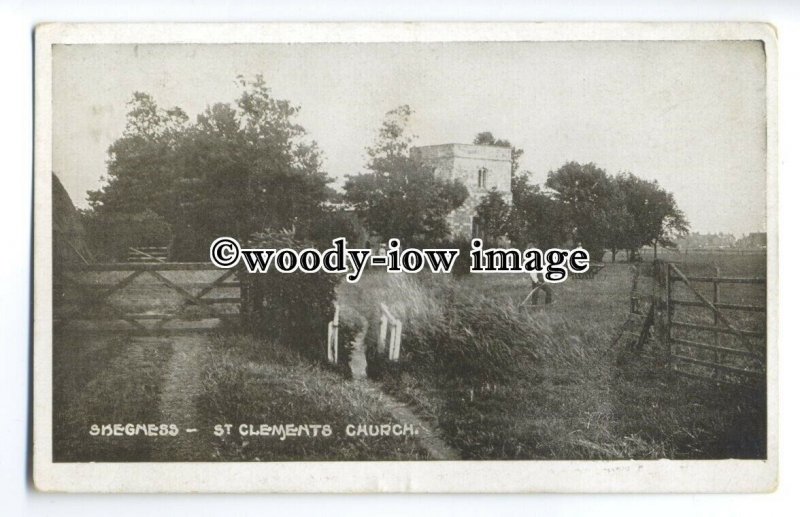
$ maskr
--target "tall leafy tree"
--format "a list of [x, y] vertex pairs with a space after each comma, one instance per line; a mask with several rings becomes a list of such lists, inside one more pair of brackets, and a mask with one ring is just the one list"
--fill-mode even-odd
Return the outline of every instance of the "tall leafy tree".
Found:
[[92, 208], [99, 213], [133, 212], [148, 209], [165, 218], [172, 226], [175, 239], [173, 247], [176, 259], [200, 259], [206, 256], [209, 243], [219, 235], [230, 235], [243, 240], [256, 231], [294, 227], [300, 235], [309, 231], [322, 212], [322, 203], [326, 198], [329, 179], [322, 169], [322, 156], [315, 143], [307, 141], [305, 129], [294, 121], [300, 109], [288, 101], [275, 98], [261, 75], [252, 80], [237, 78], [243, 91], [234, 104], [218, 103], [208, 107], [191, 125], [181, 109], [161, 110], [148, 94], [136, 93], [131, 101], [125, 133], [109, 148], [108, 179], [101, 190], [89, 193]]
[[495, 189], [493, 189], [484, 196], [476, 208], [476, 214], [480, 222], [484, 240], [492, 244], [496, 244], [499, 238], [508, 234], [511, 229], [511, 208], [500, 193]]
[[134, 92], [128, 104], [129, 109], [125, 129], [122, 136], [109, 147], [105, 183], [99, 190], [87, 192], [90, 207], [99, 214], [137, 214], [149, 209], [162, 216], [173, 215], [175, 205], [175, 183], [177, 171], [174, 165], [176, 147], [188, 125], [188, 116], [178, 107], [167, 110], [161, 109], [150, 95], [142, 92]]
[[554, 199], [561, 204], [566, 218], [572, 226], [572, 234], [575, 244], [581, 244], [596, 260], [600, 260], [608, 242], [609, 228], [613, 225], [611, 209], [614, 185], [606, 172], [593, 163], [583, 164], [568, 162], [557, 170], [549, 172], [545, 185], [553, 191]]
[[408, 133], [408, 127], [413, 111], [408, 105], [401, 105], [387, 112], [379, 130], [375, 141], [372, 146], [366, 148], [366, 153], [368, 157], [366, 168], [376, 173], [388, 173], [396, 167], [398, 160], [407, 159], [416, 136]]
[[672, 193], [665, 190], [655, 181], [643, 180], [630, 173], [616, 175], [614, 182], [617, 197], [621, 202], [625, 217], [616, 217], [615, 221], [624, 230], [624, 234], [615, 244], [634, 253], [643, 245], [652, 245], [656, 251], [659, 246], [671, 247], [675, 245], [674, 240], [688, 233], [689, 225], [683, 212], [679, 209]]
[[431, 168], [412, 159], [409, 152], [415, 138], [407, 132], [408, 121], [413, 112], [408, 106], [401, 106], [387, 113], [374, 144], [366, 150], [368, 158], [366, 166], [369, 172], [348, 177], [345, 186], [345, 200], [353, 205], [369, 229], [386, 239], [396, 237], [407, 245], [423, 245], [440, 241], [448, 236], [450, 230], [446, 218], [449, 213], [463, 204], [468, 196], [468, 190], [460, 183], [435, 177]]
[[606, 209], [609, 223], [606, 232], [606, 239], [605, 246], [611, 251], [611, 261], [615, 262], [618, 251], [639, 248], [639, 241], [635, 233], [635, 221], [628, 203], [627, 193], [618, 176], [612, 179], [612, 188], [608, 205]]
[[512, 209], [510, 219], [510, 236], [517, 246], [522, 247], [532, 244], [540, 248], [549, 248], [563, 245], [570, 236], [572, 227], [567, 220], [562, 205], [546, 192], [539, 185], [531, 183], [529, 174], [520, 174], [512, 178]]
[[647, 181], [628, 173], [612, 177], [593, 163], [583, 164], [568, 162], [556, 171], [549, 173], [546, 186], [553, 191], [553, 198], [559, 202], [567, 220], [572, 227], [573, 239], [587, 248], [592, 256], [601, 257], [604, 249], [610, 249], [614, 257], [617, 250], [625, 249], [634, 254], [643, 246], [674, 246], [674, 239], [686, 234], [689, 226], [684, 214], [677, 206], [673, 194], [666, 191], [655, 181]]

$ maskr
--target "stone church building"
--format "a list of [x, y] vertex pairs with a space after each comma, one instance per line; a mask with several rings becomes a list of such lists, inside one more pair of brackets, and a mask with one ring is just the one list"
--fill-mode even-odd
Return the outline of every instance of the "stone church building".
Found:
[[433, 167], [435, 176], [450, 180], [460, 180], [467, 188], [469, 196], [462, 206], [454, 211], [447, 217], [453, 236], [468, 237], [483, 237], [479, 222], [476, 216], [476, 207], [487, 193], [496, 187], [507, 203], [511, 204], [511, 148], [483, 145], [455, 144], [435, 145], [415, 147], [411, 149], [411, 157]]

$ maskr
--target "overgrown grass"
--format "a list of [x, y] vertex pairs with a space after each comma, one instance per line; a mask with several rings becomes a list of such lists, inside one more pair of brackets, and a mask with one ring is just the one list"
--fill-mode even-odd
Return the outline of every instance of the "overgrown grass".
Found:
[[[617, 426], [620, 433], [651, 437], [667, 446], [667, 457], [682, 459], [723, 459], [727, 458], [766, 459], [766, 399], [764, 391], [715, 384], [705, 381], [666, 375], [662, 368], [640, 358], [629, 361], [622, 360], [616, 371], [613, 393], [616, 407], [625, 407]], [[642, 389], [642, 383], [646, 383], [646, 389]]]
[[[349, 437], [346, 433], [346, 425], [395, 423], [383, 400], [376, 394], [344, 381], [341, 375], [309, 362], [285, 346], [248, 337], [230, 335], [214, 339], [203, 379], [203, 392], [198, 401], [198, 412], [205, 425], [232, 424], [231, 434], [213, 438], [214, 460], [227, 461], [411, 460], [427, 458], [427, 454], [413, 436]], [[242, 436], [238, 430], [241, 424], [294, 425], [328, 424], [331, 429], [330, 437], [287, 437], [284, 441], [276, 436]]]
[[63, 335], [57, 334], [54, 340], [53, 355], [53, 460], [61, 462], [90, 461], [149, 461], [152, 457], [152, 452], [166, 438], [138, 436], [90, 436], [90, 428], [93, 424], [160, 423], [159, 404], [164, 370], [171, 354], [171, 348], [155, 342], [134, 343], [131, 338], [124, 337], [80, 336], [72, 334]]
[[[622, 357], [612, 343], [627, 316], [631, 269], [626, 264], [610, 265], [593, 280], [571, 280], [554, 286], [556, 304], [540, 310], [515, 308], [530, 289], [526, 275], [497, 274], [489, 275], [472, 274], [459, 281], [440, 275], [390, 275], [371, 272], [355, 286], [343, 286], [339, 293], [342, 302], [358, 307], [370, 320], [371, 373], [382, 377], [385, 389], [414, 404], [423, 415], [437, 422], [447, 441], [469, 459], [586, 459], [762, 457], [765, 445], [763, 404], [745, 394], [705, 383], [694, 383], [672, 377], [665, 369], [638, 358]], [[447, 372], [468, 363], [453, 355], [445, 365], [417, 353], [423, 339], [439, 341], [426, 344], [433, 351], [442, 343], [481, 359], [481, 347], [508, 347], [518, 361], [509, 369], [513, 374], [487, 382], [472, 371]], [[403, 348], [400, 366], [386, 365], [374, 356], [378, 324], [377, 304], [382, 301], [403, 321]], [[457, 323], [448, 327], [450, 336], [441, 331], [443, 321]], [[406, 364], [414, 359], [422, 365]], [[484, 338], [493, 333], [496, 339]]]
[[[207, 338], [198, 336], [196, 344], [201, 372], [199, 382], [183, 387], [186, 405], [176, 409], [193, 416], [189, 422], [174, 413], [164, 414], [163, 398], [169, 369], [182, 366], [170, 360], [173, 353], [171, 338], [88, 337], [71, 334], [57, 337], [54, 349], [54, 460], [64, 462], [103, 461], [305, 461], [316, 460], [408, 460], [427, 459], [427, 453], [414, 436], [347, 437], [345, 427], [349, 424], [397, 424], [380, 394], [348, 381], [341, 368], [315, 364], [286, 346], [232, 334], [222, 334]], [[179, 424], [180, 436], [90, 436], [92, 424]], [[242, 425], [329, 425], [332, 432], [330, 437], [317, 437], [242, 436], [238, 428]], [[231, 424], [231, 435], [216, 436], [213, 431], [217, 424]], [[191, 448], [191, 453], [175, 452], [179, 440]], [[197, 434], [186, 434], [184, 427], [198, 428]], [[342, 338], [346, 339], [353, 330], [345, 326]]]
[[[359, 314], [369, 322], [366, 344], [371, 376], [380, 378], [385, 390], [410, 403], [421, 416], [439, 425], [446, 441], [468, 459], [498, 459], [763, 458], [766, 452], [766, 413], [764, 395], [671, 376], [664, 367], [611, 346], [627, 315], [631, 273], [627, 264], [608, 265], [594, 280], [571, 280], [553, 287], [556, 303], [543, 309], [518, 308], [530, 287], [527, 275], [468, 275], [459, 280], [442, 274], [391, 275], [370, 270], [358, 284], [342, 284], [338, 292], [341, 305], [340, 356], [346, 364], [349, 343], [361, 325]], [[414, 437], [347, 437], [345, 425], [394, 423], [381, 395], [346, 380], [345, 370], [312, 363], [283, 345], [235, 335], [223, 335], [202, 343], [202, 375], [185, 396], [192, 401], [198, 434], [191, 435], [209, 455], [208, 461], [357, 460], [427, 459], [427, 454]], [[54, 461], [151, 461], [169, 458], [170, 437], [90, 437], [89, 426], [96, 423], [162, 423], [161, 400], [170, 358], [179, 361], [168, 340], [56, 335], [54, 342]], [[381, 301], [404, 323], [401, 362], [388, 364], [377, 348]], [[239, 425], [329, 424], [331, 437], [241, 436]], [[758, 276], [760, 265], [750, 257], [731, 257], [732, 263], [720, 267], [724, 276]], [[709, 263], [684, 264], [686, 274], [707, 275]], [[231, 424], [231, 435], [215, 436], [212, 431], [217, 424]], [[738, 293], [751, 304], [753, 293]]]

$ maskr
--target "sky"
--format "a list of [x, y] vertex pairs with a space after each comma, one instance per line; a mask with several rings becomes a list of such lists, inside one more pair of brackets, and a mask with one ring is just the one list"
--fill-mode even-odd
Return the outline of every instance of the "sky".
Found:
[[612, 174], [625, 171], [656, 181], [674, 194], [679, 207], [685, 212], [693, 231], [742, 234], [766, 229], [766, 118], [765, 57], [760, 41], [648, 42], [345, 43], [228, 45], [56, 45], [53, 49], [53, 168], [77, 206], [86, 207], [86, 191], [99, 188], [106, 170], [107, 149], [123, 132], [128, 101], [135, 90], [150, 93], [161, 107], [181, 106], [192, 118], [214, 102], [233, 102], [242, 90], [234, 79], [262, 74], [275, 96], [301, 106], [297, 119], [325, 154], [325, 169], [340, 185], [345, 175], [362, 172], [366, 154], [387, 111], [406, 103], [415, 111], [410, 127], [418, 145], [469, 143], [480, 131], [488, 131], [524, 150], [519, 169], [530, 171], [535, 183], [544, 183], [548, 173], [569, 161], [593, 162]]

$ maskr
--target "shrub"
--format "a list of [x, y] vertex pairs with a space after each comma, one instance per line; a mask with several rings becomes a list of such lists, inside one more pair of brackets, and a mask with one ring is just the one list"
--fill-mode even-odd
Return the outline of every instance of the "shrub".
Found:
[[537, 357], [533, 347], [533, 335], [526, 321], [520, 318], [513, 307], [501, 305], [489, 299], [457, 300], [447, 305], [444, 311], [435, 317], [410, 325], [404, 336], [404, 358], [409, 368], [442, 380], [450, 381], [469, 386], [501, 383], [518, 376], [526, 370], [532, 368]]
[[[327, 325], [334, 315], [335, 288], [339, 280], [339, 276], [322, 272], [312, 273], [281, 273], [271, 269], [264, 273], [249, 274], [242, 271], [242, 299], [243, 323], [247, 331], [261, 337], [268, 337], [288, 345], [314, 359], [321, 360], [326, 357]], [[289, 233], [267, 232], [254, 235], [247, 246], [253, 248], [287, 248], [300, 249], [309, 248], [311, 244], [297, 240]]]
[[[520, 315], [512, 304], [504, 304], [476, 294], [457, 294], [454, 283], [443, 275], [410, 275], [394, 274], [382, 278], [381, 292], [372, 290], [381, 299], [387, 302], [392, 313], [403, 322], [402, 344], [399, 364], [388, 363], [385, 358], [377, 353], [375, 343], [371, 342], [368, 351], [370, 375], [379, 376], [385, 373], [409, 372], [414, 375], [471, 387], [504, 382], [533, 367], [537, 356], [533, 345], [540, 332], [532, 326], [530, 320]], [[378, 324], [374, 320], [371, 324], [373, 336], [377, 334]]]
[[462, 277], [470, 273], [470, 262], [471, 240], [465, 237], [460, 236], [444, 242], [439, 247], [459, 250], [459, 254], [452, 269], [452, 274], [457, 277]]

